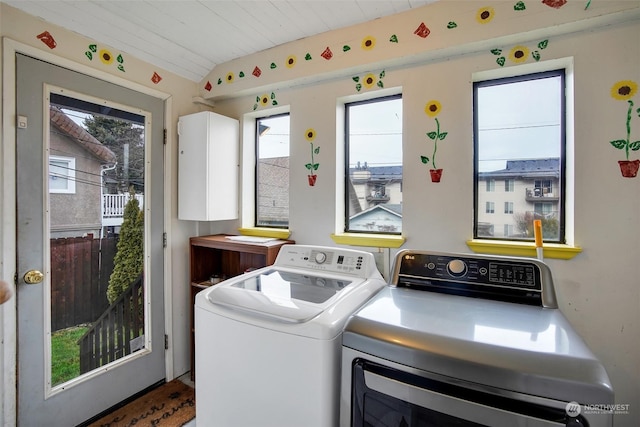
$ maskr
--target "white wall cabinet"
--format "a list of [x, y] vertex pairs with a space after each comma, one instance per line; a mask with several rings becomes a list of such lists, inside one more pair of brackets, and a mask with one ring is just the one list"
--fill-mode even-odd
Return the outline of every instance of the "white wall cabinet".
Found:
[[179, 156], [178, 171], [178, 218], [182, 220], [209, 221], [238, 219], [239, 125], [238, 120], [210, 112], [201, 112], [179, 117], [178, 126], [178, 152]]

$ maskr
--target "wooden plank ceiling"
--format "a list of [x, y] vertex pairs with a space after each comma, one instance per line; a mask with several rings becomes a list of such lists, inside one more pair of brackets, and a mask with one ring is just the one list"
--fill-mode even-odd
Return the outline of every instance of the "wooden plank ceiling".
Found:
[[237, 1], [215, 0], [54, 0], [39, 1], [22, 0], [3, 0], [1, 1], [23, 11], [107, 45], [191, 80], [198, 82], [218, 64], [295, 40], [375, 19], [432, 3], [437, 0], [246, 0]]

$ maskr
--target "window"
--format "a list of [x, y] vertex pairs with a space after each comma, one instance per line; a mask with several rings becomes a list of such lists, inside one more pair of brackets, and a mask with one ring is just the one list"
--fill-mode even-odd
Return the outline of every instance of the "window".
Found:
[[345, 104], [346, 139], [345, 148], [345, 231], [354, 232], [400, 234], [402, 230], [402, 99], [400, 94], [393, 96]]
[[[505, 214], [512, 214], [512, 222], [505, 225], [511, 225], [513, 229], [503, 237], [493, 235], [489, 237], [523, 240], [534, 240], [533, 221], [540, 218], [543, 223], [543, 238], [549, 242], [564, 243], [564, 197], [562, 193], [565, 186], [565, 74], [563, 69], [527, 75], [475, 82], [474, 87], [475, 203], [478, 208], [487, 202], [485, 193], [479, 188], [493, 188], [492, 180], [505, 179], [505, 192], [514, 192], [509, 198], [514, 202], [505, 202]], [[492, 224], [491, 219], [484, 216], [489, 213], [488, 204], [485, 210], [475, 208], [475, 222], [474, 237], [486, 237], [487, 224]]]
[[514, 203], [512, 202], [505, 202], [504, 205], [504, 213], [507, 214], [513, 214], [514, 210]]
[[514, 231], [514, 227], [513, 224], [505, 224], [504, 227], [504, 236], [507, 237], [512, 236]]
[[489, 192], [494, 192], [495, 190], [495, 180], [491, 179], [490, 179], [486, 181], [486, 191]]
[[505, 192], [514, 192], [514, 180], [512, 179], [506, 179], [505, 182]]
[[287, 228], [289, 223], [289, 191], [290, 117], [287, 113], [269, 117], [256, 119], [256, 178], [255, 187], [256, 201], [255, 226], [260, 227]]
[[49, 156], [49, 193], [58, 193], [75, 194], [76, 191], [75, 180], [76, 167], [74, 158], [55, 156]]
[[485, 211], [485, 212], [489, 214], [493, 214], [495, 211], [495, 206], [494, 202], [486, 202]]

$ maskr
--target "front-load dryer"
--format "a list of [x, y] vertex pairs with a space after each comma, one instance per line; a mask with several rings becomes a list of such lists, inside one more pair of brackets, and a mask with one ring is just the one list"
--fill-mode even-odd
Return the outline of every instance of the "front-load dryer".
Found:
[[338, 424], [342, 338], [343, 328], [347, 318], [387, 284], [376, 267], [373, 255], [367, 252], [335, 248], [300, 245], [286, 245], [281, 248], [274, 264], [230, 279], [199, 293], [195, 300], [196, 423], [200, 427], [254, 427], [334, 427]]

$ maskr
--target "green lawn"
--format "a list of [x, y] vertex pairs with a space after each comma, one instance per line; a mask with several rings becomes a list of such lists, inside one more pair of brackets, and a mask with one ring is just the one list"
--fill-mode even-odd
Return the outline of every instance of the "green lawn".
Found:
[[52, 386], [54, 386], [70, 380], [80, 375], [80, 351], [77, 342], [80, 337], [89, 329], [85, 326], [77, 326], [53, 332], [51, 340], [52, 368]]

